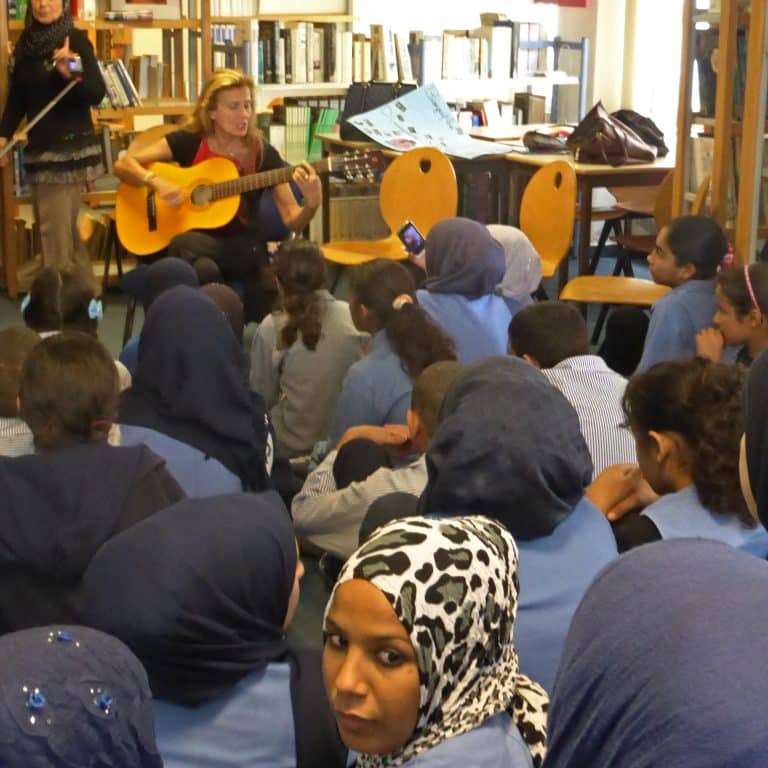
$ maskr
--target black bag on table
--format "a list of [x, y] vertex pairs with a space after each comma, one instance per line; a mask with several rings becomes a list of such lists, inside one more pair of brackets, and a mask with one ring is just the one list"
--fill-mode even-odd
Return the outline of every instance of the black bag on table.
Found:
[[657, 126], [654, 121], [632, 110], [626, 109], [622, 109], [612, 113], [612, 116], [619, 120], [633, 130], [644, 141], [652, 146], [657, 147], [657, 157], [664, 157], [670, 152], [664, 141], [664, 134]]
[[342, 140], [365, 141], [370, 141], [370, 138], [356, 127], [348, 123], [348, 119], [381, 106], [417, 88], [416, 83], [389, 82], [354, 82], [349, 86], [340, 120], [340, 136]]

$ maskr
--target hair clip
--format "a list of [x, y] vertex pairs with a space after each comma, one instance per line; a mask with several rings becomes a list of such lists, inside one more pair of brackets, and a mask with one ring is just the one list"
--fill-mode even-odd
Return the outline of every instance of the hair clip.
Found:
[[25, 312], [29, 305], [31, 300], [31, 292], [26, 294], [21, 303], [20, 309], [22, 314]]
[[88, 315], [91, 320], [99, 320], [103, 319], [103, 306], [101, 301], [94, 298], [90, 302], [88, 306]]
[[111, 708], [113, 704], [113, 698], [105, 691], [99, 694], [94, 700], [94, 705], [100, 709], [105, 715], [109, 715]]
[[398, 311], [407, 304], [413, 304], [413, 298], [411, 295], [403, 293], [395, 297], [392, 303], [392, 306], [394, 310]]

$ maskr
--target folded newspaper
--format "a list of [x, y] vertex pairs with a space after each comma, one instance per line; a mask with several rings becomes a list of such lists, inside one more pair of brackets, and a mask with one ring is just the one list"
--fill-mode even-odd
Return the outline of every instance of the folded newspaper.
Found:
[[484, 156], [508, 154], [511, 148], [504, 144], [471, 138], [464, 133], [459, 125], [454, 111], [450, 109], [434, 84], [428, 84], [377, 108], [350, 118], [348, 122], [358, 128], [373, 140], [391, 149], [405, 151], [417, 147], [427, 146], [437, 148], [448, 155], [463, 159], [473, 159]]

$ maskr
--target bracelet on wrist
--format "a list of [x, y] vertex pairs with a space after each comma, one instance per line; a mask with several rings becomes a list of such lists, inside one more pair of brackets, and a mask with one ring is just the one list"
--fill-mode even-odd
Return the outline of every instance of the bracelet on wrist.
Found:
[[141, 177], [141, 182], [143, 185], [151, 188], [152, 187], [151, 183], [157, 176], [156, 172], [148, 171]]

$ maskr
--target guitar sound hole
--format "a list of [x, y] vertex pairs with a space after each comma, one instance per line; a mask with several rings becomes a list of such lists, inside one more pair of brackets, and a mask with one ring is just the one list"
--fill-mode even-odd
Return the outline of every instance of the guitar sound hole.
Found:
[[211, 202], [212, 197], [210, 185], [200, 185], [193, 189], [190, 196], [191, 202], [195, 205], [205, 205]]

